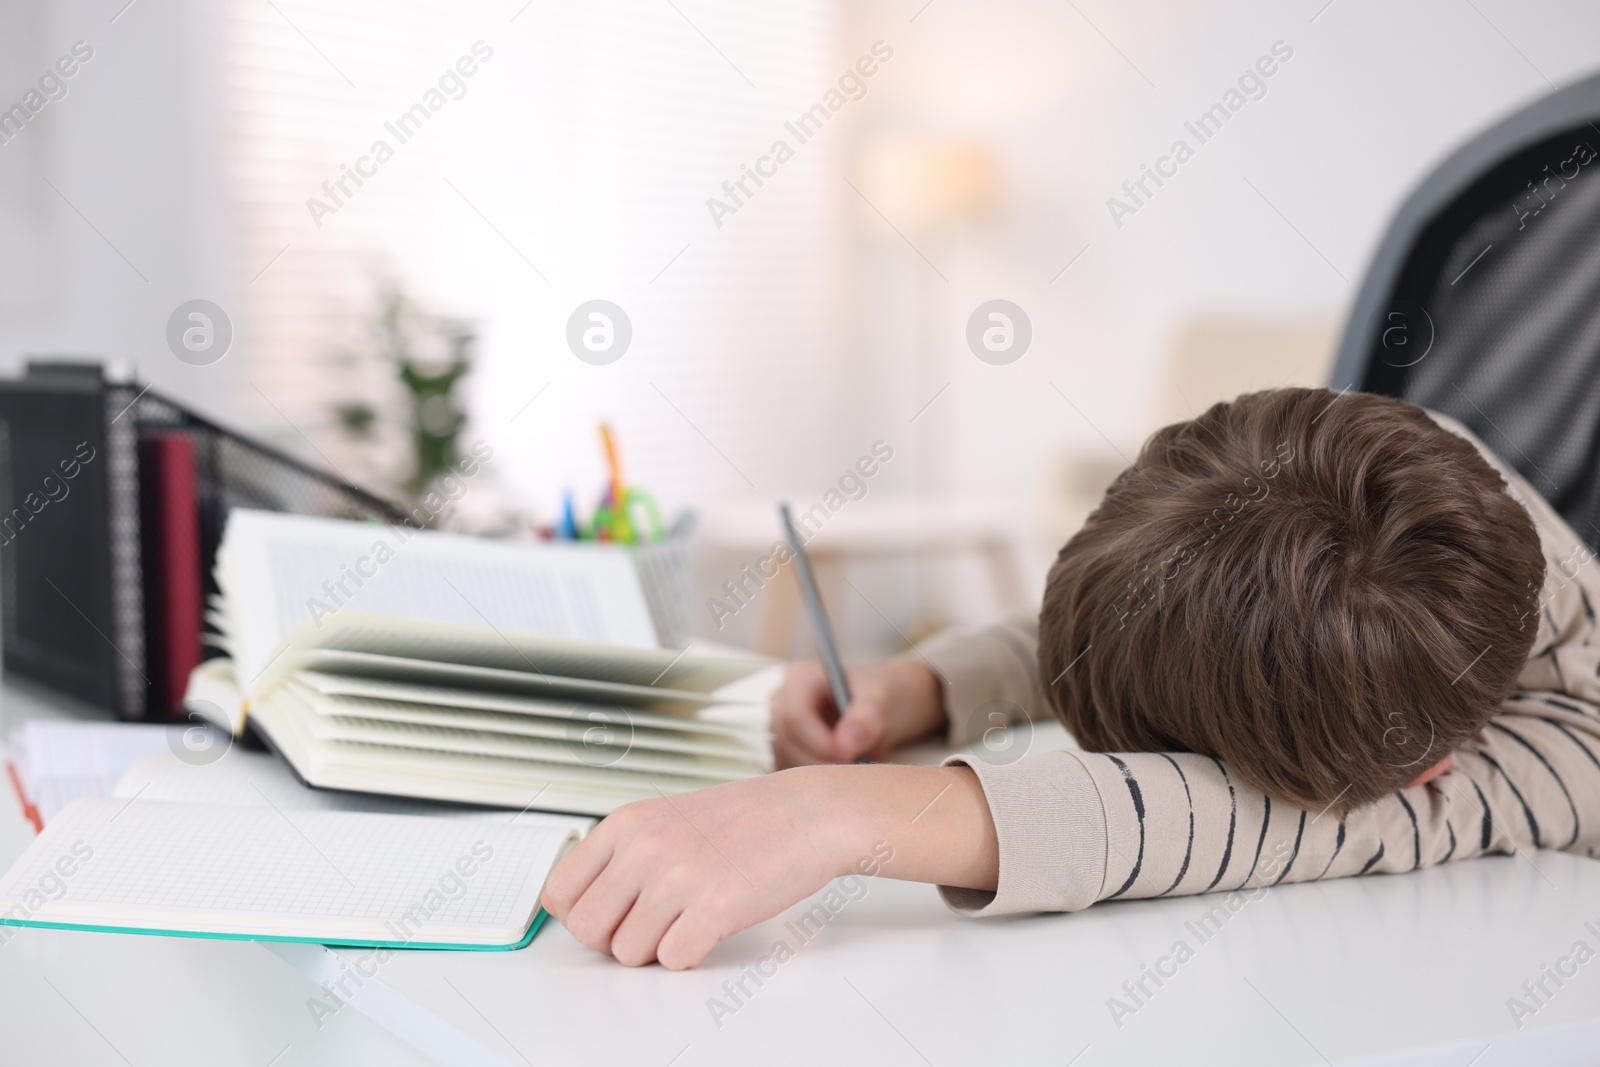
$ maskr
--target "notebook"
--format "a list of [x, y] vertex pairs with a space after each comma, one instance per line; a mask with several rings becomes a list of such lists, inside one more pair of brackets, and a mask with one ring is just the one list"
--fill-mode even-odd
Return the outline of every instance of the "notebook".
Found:
[[11, 761], [8, 770], [25, 812], [37, 831], [68, 803], [81, 796], [110, 796], [126, 771], [150, 753], [169, 749], [173, 727], [147, 724], [42, 720], [28, 720], [19, 725], [10, 737]]
[[254, 806], [155, 800], [139, 798], [79, 798], [57, 814], [0, 882], [0, 924], [176, 936], [309, 942], [368, 947], [493, 950], [526, 946], [545, 918], [538, 901], [546, 876], [578, 835], [571, 826], [332, 810], [289, 810], [267, 803]]
[[618, 546], [503, 543], [431, 531], [234, 509], [216, 558], [219, 593], [208, 612], [209, 640], [228, 656], [203, 664], [191, 675], [185, 707], [237, 734], [249, 723], [307, 784], [328, 788], [477, 804], [600, 815], [632, 800], [676, 793], [764, 773], [772, 768], [769, 737], [762, 728], [717, 717], [728, 701], [717, 691], [767, 665], [764, 660], [661, 649], [633, 561]]

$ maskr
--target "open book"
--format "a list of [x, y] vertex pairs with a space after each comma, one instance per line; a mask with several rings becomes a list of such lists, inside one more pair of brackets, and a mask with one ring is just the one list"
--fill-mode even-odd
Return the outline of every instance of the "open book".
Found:
[[195, 671], [185, 698], [188, 709], [239, 734], [248, 721], [305, 781], [314, 786], [509, 807], [601, 814], [634, 799], [670, 794], [764, 773], [771, 760], [767, 736], [759, 729], [705, 716], [716, 690], [765, 666], [764, 661], [660, 650], [634, 565], [621, 548], [592, 545], [512, 545], [435, 532], [234, 509], [217, 555], [216, 576], [221, 595], [207, 617], [229, 659], [208, 661]]

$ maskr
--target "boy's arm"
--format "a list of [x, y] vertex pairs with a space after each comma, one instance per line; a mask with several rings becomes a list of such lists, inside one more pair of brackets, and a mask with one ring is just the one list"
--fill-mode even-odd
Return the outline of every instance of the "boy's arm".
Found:
[[1038, 627], [1037, 617], [1016, 615], [988, 627], [947, 629], [924, 642], [906, 659], [928, 665], [938, 677], [947, 723], [946, 739], [953, 747], [964, 747], [982, 739], [988, 731], [1025, 719], [1045, 719], [1052, 714], [1039, 682], [1037, 657]]
[[[1378, 872], [1395, 872], [1495, 852], [1512, 853], [1544, 846], [1593, 855], [1600, 850], [1600, 647], [1594, 606], [1600, 603], [1600, 579], [1588, 548], [1527, 482], [1483, 449], [1534, 518], [1549, 566], [1532, 657], [1519, 679], [1519, 688], [1473, 746], [1454, 754], [1451, 772], [1341, 817], [1335, 811], [1305, 811], [1276, 802], [1233, 777], [1219, 761], [1191, 754], [1103, 754], [1063, 752], [1013, 763], [986, 762], [981, 755], [951, 759], [976, 771], [993, 816], [999, 848], [997, 892], [944, 888], [945, 900], [963, 912], [984, 913], [1078, 909], [1103, 899], [1181, 895]], [[1398, 708], [1389, 718], [1390, 729], [1408, 731], [1429, 729]], [[1478, 444], [1459, 424], [1439, 420]], [[1085, 850], [1085, 834], [1104, 848]]]
[[[1550, 596], [1534, 657], [1521, 679], [1522, 685], [1473, 746], [1454, 753], [1450, 772], [1352, 812], [1308, 811], [1279, 803], [1234, 778], [1220, 761], [1191, 754], [1109, 754], [1061, 752], [1001, 766], [975, 757], [954, 757], [977, 773], [994, 821], [999, 854], [997, 892], [942, 887], [946, 901], [959, 910], [975, 914], [1079, 909], [1100, 900], [1220, 892], [1378, 872], [1404, 872], [1456, 859], [1553, 847], [1592, 856], [1600, 852], [1600, 647], [1593, 620], [1580, 606], [1589, 595], [1574, 582]], [[1548, 620], [1568, 615], [1561, 632], [1551, 632]], [[1577, 617], [1567, 614], [1560, 601], [1578, 601]], [[1103, 842], [1103, 850], [1086, 848], [1086, 840]], [[1427, 729], [1398, 719], [1404, 729]]]
[[1562, 692], [1529, 692], [1513, 697], [1473, 749], [1454, 753], [1452, 770], [1424, 785], [1411, 787], [1342, 817], [1332, 810], [1309, 811], [1279, 803], [1232, 777], [1220, 762], [1191, 754], [1102, 754], [1063, 752], [1004, 766], [987, 766], [974, 757], [957, 758], [977, 772], [994, 822], [999, 855], [995, 893], [941, 886], [945, 900], [959, 911], [977, 914], [1080, 909], [1098, 901], [1221, 892], [1379, 872], [1399, 872], [1495, 852], [1524, 854], [1540, 846], [1594, 855], [1600, 847], [1600, 707]]

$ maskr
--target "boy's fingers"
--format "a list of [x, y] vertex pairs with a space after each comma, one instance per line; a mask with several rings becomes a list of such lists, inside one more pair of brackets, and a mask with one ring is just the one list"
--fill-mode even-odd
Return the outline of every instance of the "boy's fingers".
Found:
[[833, 731], [833, 747], [837, 755], [844, 760], [852, 760], [874, 748], [884, 736], [886, 728], [885, 702], [881, 693], [874, 689], [859, 692]]
[[613, 852], [609, 834], [601, 833], [597, 827], [567, 854], [551, 873], [541, 896], [541, 902], [551, 914], [564, 921], [569, 911], [610, 862]]
[[637, 899], [639, 888], [636, 880], [620, 875], [616, 866], [608, 866], [580, 897], [561, 921], [570, 934], [581, 943], [604, 953], [610, 953], [614, 934], [623, 922]]
[[834, 747], [830, 730], [813, 709], [797, 708], [791, 705], [780, 710], [774, 716], [773, 725], [775, 732], [793, 748], [810, 755], [812, 762], [828, 759]]
[[803, 663], [792, 665], [771, 701], [771, 726], [775, 735], [774, 753], [781, 766], [795, 766], [829, 762], [833, 760], [834, 745], [829, 726], [834, 714], [825, 678], [818, 663]]
[[668, 929], [681, 913], [681, 905], [671, 894], [659, 892], [641, 894], [611, 938], [611, 954], [621, 963], [627, 966], [643, 966], [656, 960], [660, 941]]
[[673, 970], [684, 970], [700, 964], [722, 938], [703, 916], [697, 916], [690, 911], [685, 911], [676, 918], [661, 938], [656, 950], [656, 957], [663, 967]]
[[828, 682], [820, 664], [811, 662], [793, 664], [785, 674], [783, 681], [773, 697], [772, 703], [774, 708], [781, 707], [798, 711], [803, 710], [813, 715], [827, 719], [838, 712], [833, 706]]

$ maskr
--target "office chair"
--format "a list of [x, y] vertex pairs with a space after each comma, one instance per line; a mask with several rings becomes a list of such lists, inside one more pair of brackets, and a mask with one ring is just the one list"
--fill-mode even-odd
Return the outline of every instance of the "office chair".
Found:
[[1361, 285], [1334, 364], [1331, 387], [1391, 395], [1456, 417], [1527, 478], [1591, 546], [1600, 544], [1600, 74], [1544, 97], [1475, 137], [1434, 170], [1399, 209]]

